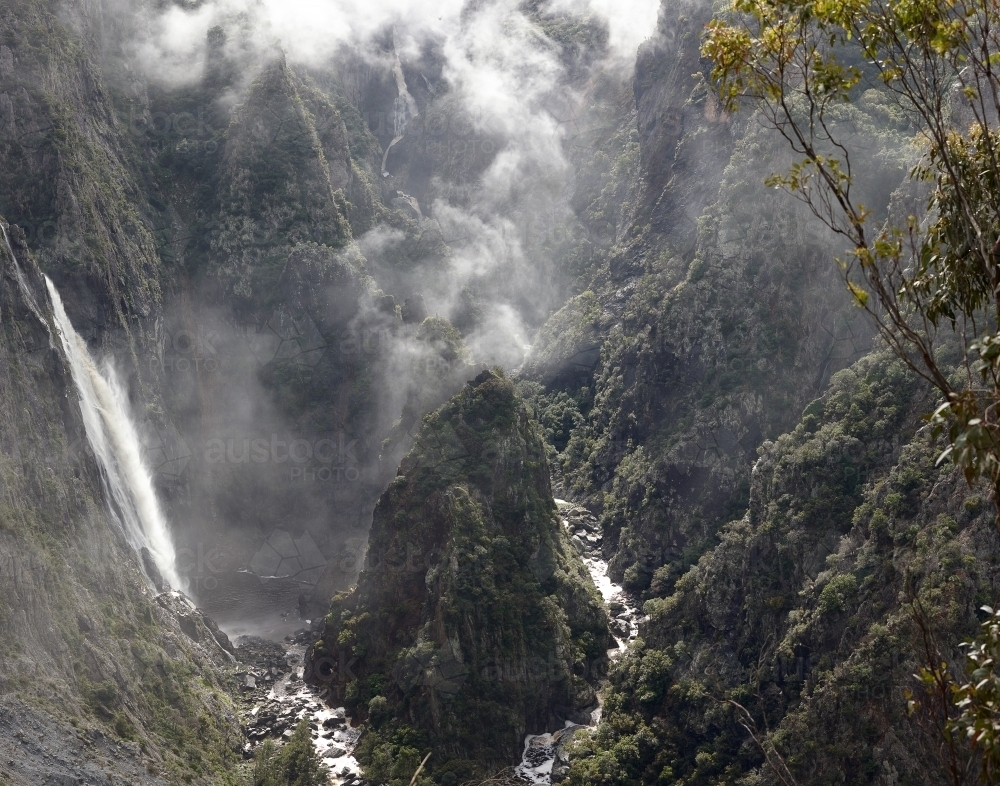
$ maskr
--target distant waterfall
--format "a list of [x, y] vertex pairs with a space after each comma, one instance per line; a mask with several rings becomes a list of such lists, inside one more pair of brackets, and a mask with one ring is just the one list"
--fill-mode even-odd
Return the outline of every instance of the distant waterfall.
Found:
[[386, 170], [387, 161], [391, 149], [404, 138], [406, 129], [411, 121], [419, 117], [419, 111], [415, 101], [409, 92], [406, 83], [399, 54], [399, 46], [395, 26], [392, 31], [395, 62], [393, 70], [398, 95], [393, 104], [393, 128], [394, 136], [384, 153], [381, 168], [382, 176], [385, 177], [389, 174]]
[[129, 542], [141, 559], [145, 547], [162, 576], [173, 588], [180, 588], [181, 582], [175, 565], [176, 556], [166, 520], [156, 497], [150, 473], [143, 463], [138, 435], [130, 417], [126, 394], [110, 364], [105, 364], [103, 372], [99, 371], [89, 353], [85, 342], [74, 329], [65, 312], [60, 296], [51, 281], [45, 277], [61, 342], [70, 363], [72, 377], [78, 392], [88, 441], [99, 461], [108, 490], [114, 499], [122, 528]]
[[16, 279], [29, 308], [40, 321], [47, 326], [47, 324], [43, 318], [33, 293], [29, 286], [10, 243], [5, 229], [2, 223], [0, 223], [0, 233], [13, 264]]

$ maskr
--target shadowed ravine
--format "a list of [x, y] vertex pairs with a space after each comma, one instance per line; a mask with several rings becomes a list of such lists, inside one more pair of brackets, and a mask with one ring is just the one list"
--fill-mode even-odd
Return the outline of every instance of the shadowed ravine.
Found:
[[[982, 692], [1000, 687], [996, 663], [972, 662], [999, 646], [1000, 530], [996, 528], [1000, 379], [996, 266], [1000, 128], [968, 74], [994, 70], [998, 9], [928, 0], [925, 26], [891, 2], [870, 25], [871, 4], [763, 1], [730, 8], [704, 0], [134, 0], [5, 0], [0, 26], [0, 786], [505, 786], [530, 783], [572, 786], [936, 786], [966, 772], [961, 786], [986, 786], [1000, 769], [972, 727], [994, 733], [1000, 720]], [[932, 74], [927, 116], [908, 109], [896, 79]], [[821, 122], [813, 152], [787, 144], [800, 107]], [[753, 68], [821, 40], [815, 57]], [[884, 53], [915, 36], [927, 44]], [[918, 55], [931, 70], [905, 71]]]

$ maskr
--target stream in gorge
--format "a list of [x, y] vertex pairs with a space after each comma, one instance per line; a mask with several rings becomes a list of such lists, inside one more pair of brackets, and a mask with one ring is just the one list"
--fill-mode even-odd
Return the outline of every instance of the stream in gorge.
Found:
[[[587, 510], [564, 500], [556, 499], [562, 523], [569, 533], [609, 611], [612, 633], [618, 647], [608, 651], [609, 658], [614, 659], [622, 654], [630, 641], [637, 636], [640, 611], [621, 586], [614, 583], [608, 576], [608, 563], [602, 558], [600, 549], [602, 540], [600, 526], [595, 517]], [[553, 775], [569, 768], [564, 748], [577, 730], [585, 727], [566, 721], [566, 728], [554, 732], [527, 736], [522, 761], [515, 769], [515, 775], [530, 784], [549, 784], [553, 782]], [[599, 705], [592, 713], [590, 728], [596, 727], [600, 723], [601, 709]]]
[[[363, 782], [359, 764], [352, 754], [362, 731], [352, 726], [344, 708], [331, 708], [324, 702], [324, 692], [303, 682], [303, 658], [312, 634], [309, 630], [302, 630], [279, 645], [259, 638], [243, 637], [235, 639], [243, 665], [237, 675], [248, 709], [246, 727], [248, 739], [244, 753], [249, 756], [267, 737], [290, 738], [295, 725], [303, 718], [309, 719], [315, 749], [330, 771], [330, 786], [360, 786]], [[608, 651], [611, 659], [618, 657], [638, 633], [639, 608], [608, 576], [608, 565], [600, 555], [601, 535], [597, 519], [582, 507], [557, 499], [560, 517], [608, 608], [617, 648]], [[567, 766], [565, 747], [576, 731], [587, 727], [567, 721], [564, 729], [525, 737], [523, 760], [514, 769], [511, 781], [529, 784], [551, 784], [554, 774], [558, 780]], [[600, 722], [601, 711], [599, 706], [592, 712], [590, 729]]]

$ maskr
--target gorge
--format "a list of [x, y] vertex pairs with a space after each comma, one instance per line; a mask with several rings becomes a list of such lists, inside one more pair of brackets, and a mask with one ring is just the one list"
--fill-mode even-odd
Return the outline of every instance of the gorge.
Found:
[[[701, 0], [3, 0], [0, 4], [0, 785], [477, 786], [522, 783], [760, 785], [993, 783], [988, 745], [966, 731], [991, 665], [968, 660], [987, 644], [1000, 577], [992, 398], [996, 323], [982, 281], [951, 257], [972, 252], [943, 224], [949, 178], [936, 179], [932, 135], [832, 11], [796, 1], [721, 7]], [[784, 136], [768, 92], [728, 81], [724, 65], [765, 63], [767, 29], [789, 19], [839, 30], [816, 50], [857, 73], [826, 67], [838, 101], [823, 106], [826, 136], [813, 160]], [[808, 200], [835, 145], [858, 152], [846, 181], [864, 220], [837, 224]], [[935, 89], [948, 114], [946, 144], [984, 144], [961, 68], [949, 70]], [[926, 297], [940, 313], [895, 343], [883, 322], [898, 313], [920, 314], [922, 291], [961, 281], [971, 300]], [[945, 393], [909, 348], [934, 335], [931, 357], [959, 396]], [[867, 276], [895, 258], [895, 302]], [[974, 159], [987, 213], [994, 167]], [[872, 231], [870, 258], [842, 230]], [[764, 34], [754, 32], [755, 9], [768, 8]], [[976, 215], [984, 244], [995, 222]]]

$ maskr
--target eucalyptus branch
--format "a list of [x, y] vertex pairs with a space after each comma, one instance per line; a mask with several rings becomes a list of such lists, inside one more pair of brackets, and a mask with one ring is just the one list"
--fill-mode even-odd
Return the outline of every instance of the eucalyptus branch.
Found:
[[762, 736], [751, 714], [744, 706], [731, 699], [724, 699], [723, 702], [735, 708], [740, 715], [738, 722], [747, 732], [751, 738], [761, 751], [772, 770], [785, 786], [798, 786], [797, 782], [779, 751]]
[[[947, 434], [949, 445], [941, 457], [951, 456], [970, 484], [981, 475], [994, 486], [994, 502], [1000, 502], [1000, 384], [1000, 187], [1000, 89], [994, 76], [1000, 61], [996, 32], [1000, 7], [988, 0], [980, 4], [934, 0], [915, 5], [882, 0], [861, 4], [840, 0], [819, 5], [806, 0], [736, 0], [733, 12], [710, 23], [702, 51], [715, 63], [714, 74], [722, 100], [732, 112], [746, 96], [755, 96], [763, 114], [801, 161], [768, 181], [797, 197], [823, 225], [850, 244], [854, 258], [841, 265], [845, 282], [859, 305], [866, 309], [885, 342], [914, 372], [938, 389], [945, 402], [932, 416], [936, 434]], [[904, 227], [887, 226], [874, 233], [867, 226], [871, 212], [854, 197], [855, 153], [859, 147], [830, 107], [851, 101], [864, 76], [858, 68], [842, 65], [841, 53], [863, 54], [884, 90], [905, 110], [926, 148], [910, 178], [933, 183], [923, 222], [911, 216]], [[966, 385], [956, 388], [936, 357], [936, 342], [945, 327], [959, 334]], [[976, 120], [968, 130], [955, 126], [952, 108], [963, 101]], [[983, 334], [978, 329], [980, 311], [985, 318]], [[991, 387], [975, 384], [977, 375]]]

